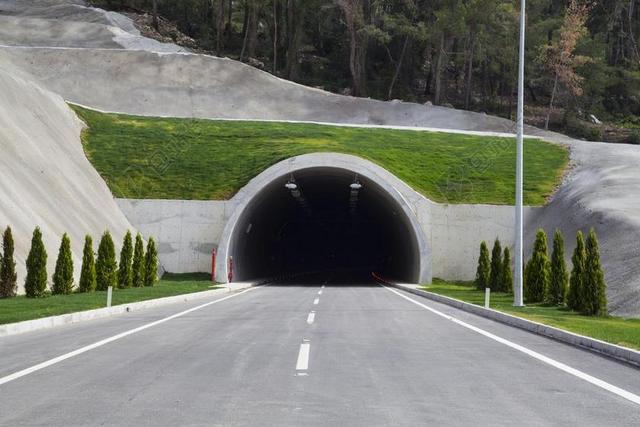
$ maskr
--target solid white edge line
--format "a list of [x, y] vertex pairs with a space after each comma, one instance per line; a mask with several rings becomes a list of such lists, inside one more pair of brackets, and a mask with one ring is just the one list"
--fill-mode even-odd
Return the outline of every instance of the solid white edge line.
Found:
[[557, 361], [525, 347], [495, 335], [489, 332], [460, 320], [423, 304], [395, 290], [381, 284], [382, 287], [411, 302], [437, 315], [484, 336], [518, 351], [576, 377], [630, 401], [636, 404], [640, 405], [640, 396], [599, 379], [577, 369], [571, 367], [561, 362]]
[[314, 305], [317, 305], [319, 302], [319, 298], [315, 298], [313, 302]]
[[299, 351], [296, 366], [296, 371], [304, 371], [308, 370], [309, 359], [310, 351], [310, 342], [309, 341], [301, 343]]
[[169, 321], [178, 318], [195, 311], [240, 295], [257, 288], [258, 287], [252, 287], [242, 291], [192, 308], [135, 328], [110, 337], [96, 342], [30, 367], [0, 378], [0, 385], [4, 384], [56, 364], [107, 344], [150, 328]]
[[308, 316], [307, 321], [308, 324], [310, 325], [314, 322], [315, 318], [315, 311], [311, 311]]

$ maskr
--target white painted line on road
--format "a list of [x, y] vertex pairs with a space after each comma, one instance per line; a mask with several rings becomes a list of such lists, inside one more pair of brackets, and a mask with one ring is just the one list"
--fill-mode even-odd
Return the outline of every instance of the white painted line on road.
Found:
[[258, 287], [252, 287], [242, 291], [192, 308], [141, 326], [99, 341], [41, 363], [6, 376], [0, 379], [0, 385], [4, 384], [38, 371], [66, 360], [120, 339], [134, 334], [193, 312], [214, 304], [230, 299], [257, 288]]
[[525, 347], [498, 336], [439, 311], [417, 301], [395, 290], [381, 284], [382, 287], [415, 304], [437, 315], [484, 336], [530, 356], [540, 361], [572, 375], [639, 405], [640, 405], [640, 396], [601, 380], [586, 373], [543, 355]]
[[325, 287], [325, 285], [322, 285], [321, 289], [324, 289]]
[[313, 324], [315, 317], [315, 311], [311, 311], [308, 316], [307, 321], [307, 322], [309, 325]]
[[310, 350], [310, 343], [308, 339], [304, 339], [302, 344], [300, 346], [296, 366], [296, 371], [304, 371], [308, 370]]
[[319, 298], [315, 298], [313, 302], [314, 305], [317, 305], [319, 302]]

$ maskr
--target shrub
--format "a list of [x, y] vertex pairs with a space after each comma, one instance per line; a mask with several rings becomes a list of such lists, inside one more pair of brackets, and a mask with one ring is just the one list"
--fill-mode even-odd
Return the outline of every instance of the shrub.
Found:
[[550, 304], [557, 305], [564, 304], [569, 280], [564, 254], [564, 241], [561, 232], [556, 229], [554, 234], [553, 251], [551, 261], [551, 278], [547, 300]]
[[107, 290], [109, 286], [115, 287], [117, 283], [117, 266], [115, 256], [115, 250], [113, 241], [109, 232], [107, 230], [103, 235], [99, 244], [98, 253], [96, 264], [96, 288], [99, 290]]
[[490, 264], [489, 253], [488, 248], [485, 241], [482, 241], [480, 247], [480, 254], [478, 259], [478, 263], [475, 281], [475, 285], [477, 289], [483, 290], [487, 287], [489, 287], [490, 271]]
[[541, 228], [537, 232], [532, 257], [527, 264], [525, 270], [525, 277], [524, 290], [526, 302], [533, 303], [541, 302], [545, 300], [545, 296], [548, 291], [550, 279], [550, 263], [548, 258], [547, 241], [546, 233]]
[[144, 286], [153, 286], [157, 280], [157, 253], [154, 240], [153, 238], [149, 238], [145, 258], [145, 273]]
[[26, 262], [27, 274], [25, 280], [25, 292], [27, 297], [33, 298], [46, 296], [47, 286], [47, 274], [46, 270], [47, 254], [42, 239], [42, 234], [38, 226], [33, 233], [30, 250]]
[[594, 229], [591, 229], [586, 242], [586, 258], [584, 280], [583, 286], [585, 299], [584, 300], [583, 312], [588, 315], [607, 315], [607, 309], [606, 286], [604, 279], [604, 273], [601, 265], [598, 240]]
[[132, 285], [135, 287], [140, 287], [144, 286], [145, 273], [144, 266], [144, 245], [142, 237], [139, 233], [136, 235], [132, 267]]
[[121, 249], [118, 276], [118, 286], [121, 288], [130, 288], [132, 285], [132, 259], [133, 255], [132, 238], [130, 231], [127, 231], [123, 241], [123, 244]]
[[586, 253], [583, 234], [578, 230], [577, 235], [576, 249], [575, 247], [572, 257], [572, 268], [567, 299], [567, 306], [573, 310], [582, 311], [584, 306], [583, 299], [584, 289], [583, 291], [586, 257]]
[[503, 287], [502, 284], [502, 275], [503, 271], [502, 264], [502, 249], [501, 244], [498, 238], [496, 238], [492, 251], [491, 260], [491, 265], [489, 281], [489, 286], [492, 291], [501, 291]]
[[14, 244], [11, 227], [7, 227], [3, 234], [3, 254], [0, 255], [0, 298], [12, 297], [16, 295], [17, 289], [17, 282], [16, 263], [14, 257]]
[[55, 269], [53, 276], [52, 293], [55, 294], [71, 294], [73, 287], [73, 263], [69, 236], [65, 232], [63, 235], [56, 262]]
[[79, 282], [78, 291], [81, 292], [93, 292], [96, 288], [96, 268], [93, 249], [92, 240], [91, 236], [87, 235], [86, 234], [84, 243], [82, 268]]
[[504, 257], [502, 263], [503, 272], [502, 273], [502, 286], [501, 290], [504, 292], [513, 292], [513, 275], [511, 265], [511, 257], [509, 248], [505, 246], [504, 253]]
[[632, 131], [628, 137], [627, 137], [625, 142], [629, 144], [640, 145], [640, 132], [636, 130], [635, 130], [633, 131]]

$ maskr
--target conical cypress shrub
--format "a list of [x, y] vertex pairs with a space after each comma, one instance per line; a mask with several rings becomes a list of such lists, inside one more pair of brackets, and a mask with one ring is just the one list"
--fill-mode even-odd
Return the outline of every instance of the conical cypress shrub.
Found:
[[501, 291], [510, 293], [513, 292], [513, 276], [511, 264], [511, 257], [509, 248], [505, 246], [504, 253], [504, 257], [502, 263], [503, 272], [502, 275], [502, 284]]
[[562, 305], [565, 301], [568, 285], [569, 278], [564, 255], [564, 242], [563, 237], [560, 231], [556, 229], [554, 234], [553, 251], [551, 261], [551, 278], [547, 300], [550, 304], [557, 305]]
[[491, 291], [502, 291], [502, 275], [503, 271], [502, 262], [502, 249], [501, 244], [498, 238], [496, 238], [492, 251], [491, 262], [491, 266], [489, 284]]
[[26, 296], [31, 298], [42, 297], [46, 295], [47, 287], [47, 272], [46, 270], [47, 256], [46, 250], [42, 240], [42, 234], [38, 226], [33, 233], [30, 250], [26, 262], [27, 274], [25, 280], [25, 290]]
[[61, 242], [53, 276], [52, 293], [55, 294], [71, 294], [73, 287], [73, 264], [70, 241], [69, 236], [64, 232]]
[[86, 234], [83, 251], [83, 258], [82, 267], [78, 289], [79, 292], [93, 292], [96, 288], [96, 268], [94, 256], [92, 240], [91, 236], [87, 235]]
[[144, 280], [145, 276], [144, 269], [145, 264], [144, 259], [144, 245], [142, 237], [139, 233], [136, 236], [135, 241], [134, 252], [132, 266], [132, 285], [135, 287], [140, 287], [144, 286]]
[[157, 252], [153, 238], [149, 238], [146, 251], [145, 260], [145, 275], [144, 286], [153, 286], [157, 280]]
[[601, 265], [598, 240], [594, 229], [591, 229], [586, 242], [586, 256], [584, 290], [585, 300], [584, 313], [588, 315], [607, 315], [607, 309], [606, 286], [604, 279], [604, 273]]
[[532, 303], [541, 302], [545, 300], [545, 296], [548, 291], [550, 279], [550, 263], [548, 258], [547, 239], [546, 233], [541, 228], [537, 232], [532, 257], [527, 264], [525, 271], [525, 282], [524, 286], [525, 298], [527, 302]]
[[118, 286], [121, 288], [130, 288], [132, 285], [132, 260], [133, 256], [132, 237], [130, 231], [127, 231], [123, 241], [123, 244], [121, 249], [118, 276]]
[[17, 282], [16, 263], [14, 257], [14, 242], [11, 228], [7, 227], [3, 234], [3, 253], [0, 257], [0, 298], [12, 297], [16, 295], [17, 289]]
[[485, 241], [482, 241], [480, 247], [480, 254], [478, 259], [478, 263], [475, 281], [475, 285], [477, 289], [483, 290], [487, 287], [489, 287], [490, 271], [490, 261], [488, 248]]
[[96, 279], [97, 289], [102, 291], [107, 290], [109, 286], [115, 287], [117, 284], [117, 267], [115, 255], [115, 250], [113, 241], [109, 232], [107, 230], [103, 235], [100, 242], [98, 250], [98, 255], [96, 263]]
[[577, 235], [577, 242], [572, 257], [572, 270], [570, 276], [569, 288], [567, 298], [567, 304], [570, 309], [577, 311], [583, 311], [584, 307], [583, 297], [584, 291], [584, 281], [586, 262], [586, 253], [584, 239], [582, 232], [578, 230]]

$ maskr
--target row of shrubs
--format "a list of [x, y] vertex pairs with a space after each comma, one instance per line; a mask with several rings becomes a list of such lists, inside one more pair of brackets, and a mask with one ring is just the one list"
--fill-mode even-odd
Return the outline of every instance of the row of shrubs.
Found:
[[[115, 245], [108, 230], [101, 236], [96, 259], [93, 249], [93, 241], [90, 235], [85, 236], [82, 265], [78, 285], [74, 290], [74, 268], [71, 249], [71, 240], [66, 232], [62, 237], [50, 288], [48, 288], [47, 255], [39, 226], [33, 232], [30, 249], [26, 262], [25, 292], [27, 297], [42, 297], [50, 294], [69, 294], [73, 292], [92, 292], [96, 290], [107, 290], [109, 286], [123, 288], [153, 286], [157, 280], [157, 252], [153, 238], [149, 238], [146, 250], [141, 235], [137, 233], [134, 245], [131, 233], [127, 230], [120, 254], [120, 263], [116, 262]], [[0, 298], [16, 296], [17, 291], [17, 283], [16, 264], [14, 258], [14, 243], [11, 228], [7, 227], [3, 234], [3, 250], [0, 254]]]
[[[565, 305], [571, 309], [587, 315], [607, 315], [606, 284], [604, 280], [604, 273], [600, 259], [598, 240], [595, 231], [591, 229], [585, 243], [583, 233], [578, 230], [576, 245], [572, 258], [572, 269], [569, 275], [564, 253], [564, 238], [559, 230], [555, 230], [551, 258], [548, 255], [547, 234], [540, 228], [536, 234], [532, 255], [524, 270], [524, 298], [527, 303], [545, 303], [556, 306]], [[508, 249], [506, 247], [504, 259], [500, 257], [500, 242], [496, 238], [491, 261], [486, 243], [481, 244], [475, 283], [478, 289], [490, 288], [496, 291], [508, 292], [512, 291], [511, 267]]]

